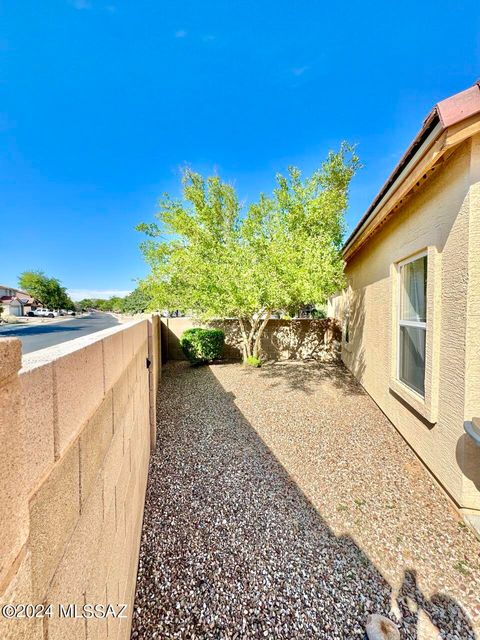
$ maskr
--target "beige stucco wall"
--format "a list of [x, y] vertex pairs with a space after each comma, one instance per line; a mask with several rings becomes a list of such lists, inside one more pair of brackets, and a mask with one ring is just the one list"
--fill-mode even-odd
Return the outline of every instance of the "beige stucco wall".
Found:
[[[480, 509], [480, 450], [464, 433], [464, 421], [480, 413], [480, 261], [478, 248], [480, 244], [480, 137], [467, 142], [430, 176], [382, 228], [347, 264], [348, 289], [341, 298], [331, 300], [329, 311], [341, 320], [348, 300], [350, 320], [350, 341], [342, 344], [342, 359], [461, 508]], [[428, 250], [427, 350], [425, 402], [421, 402], [395, 381], [397, 323], [396, 312], [397, 262], [423, 250]]]
[[[328, 360], [339, 358], [335, 347], [341, 336], [337, 324], [325, 319], [316, 320], [306, 319], [285, 320], [271, 319], [267, 324], [261, 339], [261, 348], [262, 358], [268, 360], [309, 359]], [[163, 350], [165, 357], [171, 360], [185, 360], [180, 344], [180, 338], [184, 331], [201, 324], [190, 318], [162, 318], [162, 323], [164, 328], [162, 332]], [[209, 326], [222, 329], [225, 333], [225, 342], [224, 357], [228, 359], [242, 359], [241, 335], [240, 328], [237, 320], [216, 320], [201, 326]]]
[[[2, 640], [23, 638], [49, 640], [105, 638], [129, 638], [149, 456], [154, 439], [155, 406], [152, 402], [159, 376], [159, 317], [154, 317], [29, 354], [21, 361], [19, 340], [0, 339], [0, 603], [48, 603], [53, 605], [53, 617], [33, 620], [7, 620], [0, 615], [0, 636]], [[127, 604], [126, 619], [61, 619], [57, 613], [59, 604]], [[147, 356], [152, 361], [149, 369], [146, 365]]]

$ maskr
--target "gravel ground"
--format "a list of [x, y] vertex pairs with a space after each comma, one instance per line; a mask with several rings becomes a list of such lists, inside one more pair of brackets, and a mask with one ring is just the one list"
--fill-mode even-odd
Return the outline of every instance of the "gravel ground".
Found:
[[143, 529], [132, 639], [204, 638], [335, 639], [363, 638], [368, 613], [383, 613], [399, 624], [403, 639], [439, 638], [463, 640], [476, 637], [480, 625], [480, 545], [385, 416], [341, 365], [284, 363], [253, 370], [233, 363], [192, 369], [185, 363], [168, 363], [160, 390], [158, 445], [151, 463]]

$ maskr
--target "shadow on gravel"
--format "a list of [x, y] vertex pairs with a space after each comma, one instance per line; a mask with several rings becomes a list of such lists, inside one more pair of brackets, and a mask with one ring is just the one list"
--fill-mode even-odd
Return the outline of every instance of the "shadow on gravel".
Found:
[[[159, 396], [158, 445], [151, 461], [142, 535], [132, 638], [148, 639], [189, 638], [214, 639], [240, 638], [297, 639], [340, 639], [363, 638], [368, 613], [383, 613], [399, 623], [403, 639], [417, 639], [418, 609], [423, 609], [444, 638], [472, 639], [476, 636], [461, 606], [440, 593], [428, 600], [418, 591], [414, 570], [407, 573], [399, 594], [392, 594], [392, 588], [350, 536], [336, 536], [321, 516], [237, 408], [234, 395], [225, 391], [208, 367], [190, 368], [184, 362], [166, 366]], [[403, 617], [397, 621], [391, 612], [392, 595], [396, 597]], [[343, 382], [341, 376], [332, 379], [336, 385], [346, 384], [345, 393], [351, 393], [348, 376]], [[282, 367], [261, 375], [290, 376]], [[314, 368], [300, 384], [308, 386], [309, 375], [319, 375]]]
[[[342, 362], [327, 363], [296, 361], [282, 361], [273, 363], [268, 363], [260, 368], [260, 376], [271, 380], [273, 385], [287, 384], [289, 389], [303, 392], [309, 394], [315, 393], [315, 386], [321, 381], [327, 381], [331, 383], [344, 394], [365, 395], [364, 390], [348, 370]], [[245, 376], [250, 373], [249, 368], [244, 369]]]

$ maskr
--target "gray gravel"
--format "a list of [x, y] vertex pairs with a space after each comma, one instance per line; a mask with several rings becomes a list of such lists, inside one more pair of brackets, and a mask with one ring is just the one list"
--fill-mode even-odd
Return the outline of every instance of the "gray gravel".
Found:
[[192, 369], [185, 363], [169, 363], [164, 371], [159, 400], [158, 446], [151, 463], [142, 538], [132, 638], [289, 638], [363, 639], [368, 613], [381, 613], [399, 624], [402, 638], [439, 638], [464, 640], [477, 637], [480, 613], [480, 545], [390, 423], [341, 365], [284, 363], [252, 370], [233, 363]]

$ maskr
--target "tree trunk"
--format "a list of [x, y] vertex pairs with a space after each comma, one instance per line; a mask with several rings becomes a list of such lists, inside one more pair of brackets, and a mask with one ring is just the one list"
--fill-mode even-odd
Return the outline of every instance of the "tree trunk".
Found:
[[264, 318], [261, 323], [256, 333], [255, 341], [253, 347], [252, 355], [256, 358], [259, 358], [260, 352], [261, 342], [261, 338], [271, 316], [271, 311], [267, 311]]
[[[243, 361], [246, 362], [247, 358], [252, 357], [259, 359], [261, 343], [261, 337], [271, 316], [271, 311], [266, 311], [262, 308], [256, 316], [248, 319], [244, 318], [239, 318], [239, 323], [241, 331], [242, 339]], [[250, 327], [248, 333], [247, 332], [246, 322], [250, 323]], [[262, 320], [261, 316], [265, 313], [265, 316]]]
[[240, 317], [239, 321], [242, 337], [243, 359], [244, 362], [246, 362], [247, 358], [251, 356], [251, 351], [249, 337], [246, 331], [244, 319]]

